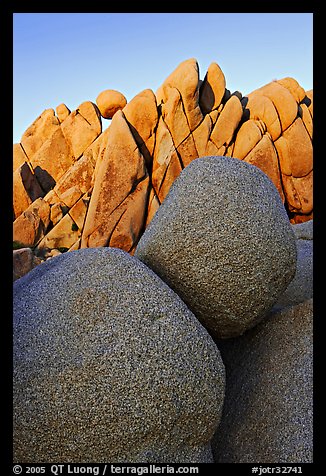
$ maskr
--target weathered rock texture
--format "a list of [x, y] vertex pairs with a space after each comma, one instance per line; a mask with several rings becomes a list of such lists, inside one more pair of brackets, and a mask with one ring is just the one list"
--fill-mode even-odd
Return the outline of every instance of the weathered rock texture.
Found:
[[[71, 112], [63, 103], [54, 109], [46, 109], [25, 132], [19, 144], [14, 144], [14, 219], [18, 219], [36, 199], [43, 197], [51, 207], [50, 220], [43, 236], [52, 231], [51, 241], [39, 241], [44, 237], [36, 236], [33, 245], [39, 253], [44, 247], [63, 246], [72, 249], [93, 246], [116, 246], [132, 254], [140, 237], [166, 196], [173, 182], [189, 163], [200, 156], [215, 155], [231, 156], [256, 165], [270, 177], [278, 191], [292, 223], [304, 222], [312, 218], [312, 178], [313, 172], [312, 147], [313, 92], [302, 89], [294, 78], [286, 78], [270, 83], [244, 97], [237, 91], [231, 94], [226, 85], [224, 74], [215, 62], [210, 65], [203, 80], [199, 79], [199, 69], [195, 58], [181, 63], [170, 75], [155, 94], [148, 89], [141, 92], [125, 105], [122, 98], [113, 113], [106, 113], [104, 109], [114, 102], [112, 96], [102, 93], [97, 98], [99, 108], [89, 100]], [[54, 231], [66, 214], [70, 216], [71, 222], [66, 218], [63, 228], [67, 230], [68, 222], [79, 229], [64, 243], [61, 226]], [[85, 206], [80, 206], [78, 224], [71, 211], [78, 193]], [[101, 133], [101, 113], [113, 119], [108, 128]], [[65, 200], [57, 193], [65, 194]], [[58, 230], [58, 241], [54, 239]]]
[[313, 308], [312, 299], [270, 314], [264, 321], [240, 337], [217, 342], [226, 368], [226, 393], [221, 422], [213, 440], [213, 450], [215, 463], [311, 463], [313, 458]]
[[32, 269], [42, 262], [41, 260], [35, 256], [30, 248], [22, 248], [13, 251], [13, 281], [20, 278], [26, 274]]
[[207, 332], [178, 296], [157, 276], [140, 261], [121, 250], [109, 248], [79, 250], [56, 257], [42, 264], [14, 283], [14, 460], [18, 462], [146, 462], [162, 463], [213, 462], [210, 442], [219, 422], [224, 396], [224, 367], [215, 344]]
[[238, 159], [215, 156], [195, 159], [179, 176], [137, 245], [135, 255], [164, 280], [184, 301], [206, 328], [219, 338], [239, 335], [257, 323], [266, 313], [284, 291], [294, 276], [296, 265], [296, 255], [295, 236], [279, 195], [272, 182], [260, 169]]

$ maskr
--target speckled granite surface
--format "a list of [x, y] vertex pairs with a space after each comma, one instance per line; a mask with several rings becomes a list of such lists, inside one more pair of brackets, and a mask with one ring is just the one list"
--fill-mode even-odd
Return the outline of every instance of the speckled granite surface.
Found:
[[257, 323], [284, 291], [294, 275], [296, 267], [296, 255], [295, 236], [278, 192], [271, 180], [257, 167], [237, 159], [213, 156], [195, 159], [182, 172], [173, 184], [167, 196], [143, 235], [134, 254], [157, 273], [171, 288], [175, 290], [208, 330], [218, 337], [232, 337], [240, 334]]
[[14, 460], [20, 463], [31, 462], [207, 462], [212, 461], [210, 442], [219, 420], [224, 396], [225, 374], [219, 352], [210, 336], [176, 294], [140, 261], [120, 250], [105, 248], [90, 248], [63, 254], [40, 265], [14, 284]]
[[238, 338], [217, 341], [226, 369], [226, 392], [222, 418], [213, 440], [214, 461], [222, 463], [297, 463], [312, 462], [313, 458], [313, 351], [312, 334], [313, 306], [312, 299], [269, 315], [261, 323]]

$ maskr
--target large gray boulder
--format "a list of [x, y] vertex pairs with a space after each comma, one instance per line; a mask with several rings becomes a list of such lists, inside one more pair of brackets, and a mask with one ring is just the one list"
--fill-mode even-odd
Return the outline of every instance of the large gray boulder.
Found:
[[177, 295], [149, 269], [137, 259], [120, 250], [107, 248], [88, 249], [68, 252], [45, 262], [14, 283], [14, 461], [19, 462], [53, 462], [212, 462], [210, 441], [219, 422], [224, 394], [224, 366], [212, 338]]
[[213, 156], [196, 159], [184, 169], [173, 185], [139, 242], [135, 255], [159, 275], [183, 300], [208, 330], [215, 336], [224, 338], [239, 335], [260, 321], [284, 291], [294, 275], [296, 268], [296, 251], [295, 236], [278, 192], [271, 180], [257, 167], [234, 158]]
[[311, 300], [273, 312], [254, 328], [237, 338], [217, 341], [225, 365], [227, 378], [225, 399], [221, 422], [213, 440], [213, 448], [215, 463], [311, 463], [313, 459], [313, 304]]

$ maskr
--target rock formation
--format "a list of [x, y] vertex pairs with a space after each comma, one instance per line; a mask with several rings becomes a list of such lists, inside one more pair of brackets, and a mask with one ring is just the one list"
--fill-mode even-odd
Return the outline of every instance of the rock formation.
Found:
[[217, 342], [226, 367], [227, 381], [225, 400], [221, 422], [213, 440], [213, 448], [215, 463], [313, 463], [313, 348], [312, 344], [313, 330], [313, 314], [312, 299], [306, 301], [271, 314], [262, 322], [242, 336], [238, 338]]
[[106, 119], [112, 119], [113, 115], [119, 110], [125, 108], [127, 101], [124, 95], [118, 91], [112, 90], [103, 91], [97, 96], [96, 103], [100, 112], [102, 117]]
[[292, 225], [296, 236], [298, 255], [295, 276], [266, 318], [254, 328], [237, 338], [216, 341], [226, 367], [226, 392], [221, 422], [213, 438], [213, 450], [215, 462], [219, 463], [284, 463], [313, 462], [313, 380], [312, 376], [313, 358], [313, 263], [312, 258], [313, 240], [312, 231], [313, 220], [300, 224]]
[[239, 335], [259, 321], [271, 307], [293, 278], [296, 265], [295, 237], [277, 190], [269, 178], [256, 167], [238, 159], [212, 156], [196, 159], [183, 171], [173, 184], [169, 193], [141, 238], [134, 254], [164, 280], [183, 300], [207, 329], [220, 338]]
[[35, 256], [30, 248], [22, 248], [13, 251], [13, 281], [23, 276], [28, 273], [28, 272], [39, 264], [41, 264], [41, 260]]
[[[114, 246], [133, 254], [140, 238], [166, 196], [173, 182], [190, 162], [201, 156], [218, 155], [234, 157], [255, 165], [265, 172], [276, 186], [292, 224], [311, 220], [313, 211], [312, 196], [312, 133], [313, 99], [312, 91], [304, 91], [293, 77], [273, 81], [244, 97], [237, 91], [232, 93], [227, 89], [224, 74], [215, 62], [210, 65], [204, 78], [200, 80], [197, 60], [189, 59], [180, 64], [169, 76], [155, 94], [150, 90], [142, 91], [125, 105], [120, 93], [116, 91], [122, 102], [115, 106], [114, 112], [107, 113], [103, 110], [114, 103], [113, 95], [104, 90], [97, 98], [98, 106], [88, 100], [71, 112], [63, 103], [55, 109], [46, 109], [24, 133], [19, 144], [14, 144], [13, 153], [14, 177], [14, 240], [35, 248], [35, 253], [41, 256], [56, 248], [72, 250], [92, 246]], [[25, 242], [23, 228], [30, 225], [29, 208], [41, 199], [48, 204], [47, 216], [42, 215], [42, 232], [34, 233], [34, 240]], [[101, 114], [112, 119], [110, 124], [102, 133]]]
[[42, 264], [14, 283], [14, 461], [19, 462], [119, 462], [160, 463], [213, 462], [210, 442], [220, 418], [224, 396], [225, 376], [220, 354], [211, 337], [177, 295], [156, 275], [140, 261], [121, 250], [109, 248], [79, 250], [56, 257]]
[[[241, 94], [225, 91], [225, 78], [217, 65], [210, 67], [204, 81], [194, 90], [199, 68], [191, 61], [177, 68], [156, 94], [146, 89], [115, 114], [109, 127], [100, 133], [101, 119], [97, 106], [88, 102], [72, 112], [63, 105], [40, 116], [23, 137], [23, 143], [15, 145], [14, 247], [14, 278], [14, 457], [16, 462], [64, 462], [185, 463], [212, 462], [212, 450], [216, 462], [302, 463], [312, 461], [312, 301], [312, 221], [302, 207], [310, 205], [309, 150], [298, 116], [311, 138], [310, 106], [299, 85], [290, 78], [277, 82], [293, 96], [300, 112], [293, 122], [293, 103], [283, 90], [283, 102], [270, 99], [279, 86], [266, 88], [242, 102]], [[187, 305], [163, 280], [136, 257], [153, 242], [159, 243], [155, 270], [158, 274], [171, 267], [178, 270], [175, 282]], [[53, 150], [59, 162], [55, 177], [45, 171]], [[237, 151], [247, 150], [242, 159], [231, 155], [238, 137]], [[221, 152], [224, 156], [193, 158], [195, 149], [200, 155]], [[300, 162], [296, 144], [308, 154]], [[275, 110], [288, 101], [288, 108], [275, 116]], [[42, 263], [33, 253], [50, 260]], [[182, 81], [182, 72], [187, 73], [187, 81]], [[168, 260], [162, 251], [169, 248]]]

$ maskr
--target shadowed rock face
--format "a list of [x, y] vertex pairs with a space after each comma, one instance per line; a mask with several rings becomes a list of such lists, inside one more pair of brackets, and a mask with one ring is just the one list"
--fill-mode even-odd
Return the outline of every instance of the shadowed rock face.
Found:
[[293, 225], [292, 226], [296, 240], [297, 257], [296, 264], [296, 268], [294, 276], [283, 293], [279, 297], [275, 303], [271, 312], [277, 312], [285, 308], [291, 307], [313, 298], [313, 219], [307, 222]]
[[296, 254], [295, 237], [277, 190], [267, 176], [256, 167], [239, 160], [226, 157], [204, 157], [193, 161], [180, 175], [171, 188], [169, 193], [141, 238], [134, 254], [160, 276], [170, 287], [176, 291], [207, 329], [218, 337], [229, 337], [239, 335], [258, 322], [271, 307], [293, 278], [296, 267]]
[[[87, 100], [72, 112], [63, 103], [54, 109], [46, 109], [24, 133], [20, 144], [14, 144], [14, 217], [17, 221], [33, 200], [44, 196], [51, 207], [62, 200], [60, 196], [69, 176], [70, 187], [81, 188], [90, 172], [91, 180], [87, 179], [88, 189], [83, 191], [85, 210], [78, 223], [69, 215], [78, 231], [66, 242], [59, 226], [57, 240], [52, 240], [61, 215], [54, 211], [45, 234], [52, 231], [51, 240], [45, 240], [39, 235], [33, 245], [39, 253], [52, 246], [74, 249], [93, 246], [114, 246], [133, 254], [140, 238], [168, 193], [171, 186], [182, 170], [198, 157], [212, 155], [229, 156], [253, 164], [265, 172], [275, 185], [292, 223], [300, 223], [311, 219], [313, 214], [312, 191], [313, 176], [312, 143], [313, 91], [305, 92], [294, 78], [286, 78], [266, 84], [244, 97], [237, 91], [231, 94], [226, 87], [226, 80], [220, 67], [214, 62], [210, 65], [203, 81], [200, 80], [198, 63], [193, 57], [181, 63], [167, 78], [155, 94], [147, 89], [139, 93], [127, 105], [122, 94], [116, 91], [98, 95], [98, 106]], [[104, 108], [114, 107], [107, 117], [113, 117], [111, 125], [102, 132], [101, 113], [105, 115]], [[85, 174], [75, 173], [79, 161], [89, 169]], [[17, 169], [22, 166], [28, 174], [28, 181]], [[76, 202], [65, 204], [69, 214]], [[21, 220], [15, 230], [23, 225]], [[72, 170], [74, 179], [71, 184]]]
[[30, 248], [21, 248], [23, 249], [13, 250], [13, 281], [20, 278], [26, 274], [32, 269], [36, 266], [41, 263], [41, 260], [35, 256]]
[[223, 403], [225, 379], [223, 364], [215, 344], [207, 332], [176, 294], [139, 260], [120, 250], [111, 248], [90, 248], [64, 254], [42, 264], [14, 283], [14, 460], [18, 462], [145, 462], [213, 462], [210, 441], [219, 422]]
[[212, 443], [215, 463], [311, 463], [313, 459], [313, 334], [313, 308], [311, 299], [293, 306], [285, 308], [271, 314], [253, 329], [238, 338], [221, 341], [217, 341], [226, 369], [227, 380], [225, 400], [221, 422]]

